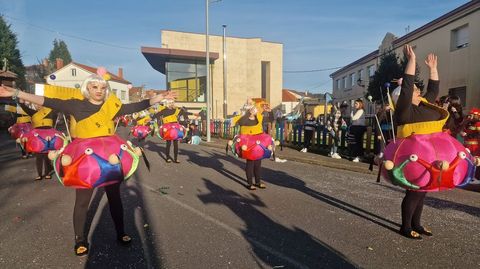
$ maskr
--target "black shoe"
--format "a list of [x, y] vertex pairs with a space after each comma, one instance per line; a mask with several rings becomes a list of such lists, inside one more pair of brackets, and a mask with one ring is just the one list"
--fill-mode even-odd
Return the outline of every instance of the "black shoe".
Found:
[[400, 230], [400, 234], [410, 239], [421, 240], [423, 239], [419, 233], [415, 231], [411, 230], [404, 231]]
[[125, 246], [130, 244], [132, 240], [132, 239], [129, 235], [125, 234], [121, 236], [119, 236], [118, 235], [117, 240], [120, 244], [125, 245]]
[[420, 228], [414, 228], [413, 230], [418, 233], [424, 235], [429, 236], [433, 236], [433, 234], [429, 229], [422, 227], [418, 227]]
[[76, 256], [84, 256], [88, 254], [88, 243], [81, 241], [82, 242], [77, 242], [74, 247], [74, 251]]

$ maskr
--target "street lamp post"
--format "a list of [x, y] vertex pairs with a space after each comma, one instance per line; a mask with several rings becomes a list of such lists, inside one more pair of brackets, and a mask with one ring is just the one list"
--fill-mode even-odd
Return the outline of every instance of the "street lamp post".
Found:
[[211, 0], [206, 0], [206, 54], [206, 95], [207, 101], [206, 122], [207, 142], [211, 142], [210, 118], [211, 112], [211, 99], [210, 78], [210, 73], [209, 40], [209, 1]]
[[223, 83], [223, 118], [226, 119], [227, 117], [227, 65], [226, 36], [226, 29], [227, 25], [223, 25]]

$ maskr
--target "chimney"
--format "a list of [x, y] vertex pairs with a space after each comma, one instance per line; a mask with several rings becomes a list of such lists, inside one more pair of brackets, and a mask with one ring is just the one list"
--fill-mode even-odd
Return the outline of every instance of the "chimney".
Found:
[[64, 66], [64, 64], [63, 59], [59, 58], [56, 58], [56, 69], [58, 70]]
[[118, 68], [118, 77], [121, 79], [123, 79], [123, 68]]

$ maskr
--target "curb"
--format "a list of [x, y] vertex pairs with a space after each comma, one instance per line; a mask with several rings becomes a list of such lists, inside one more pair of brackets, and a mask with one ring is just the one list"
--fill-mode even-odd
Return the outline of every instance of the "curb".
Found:
[[[342, 160], [338, 160], [332, 161], [332, 159], [328, 157], [322, 155], [311, 153], [302, 153], [306, 157], [293, 156], [284, 151], [277, 151], [276, 153], [277, 157], [291, 161], [316, 165], [331, 168], [350, 171], [373, 175], [377, 173], [377, 167], [372, 172], [368, 168], [369, 165], [364, 163], [353, 163], [349, 161]], [[208, 142], [202, 141], [201, 146], [216, 148], [224, 150], [227, 140], [224, 141], [220, 140], [214, 140], [216, 141]], [[284, 150], [286, 148], [293, 150], [291, 148], [284, 146]]]

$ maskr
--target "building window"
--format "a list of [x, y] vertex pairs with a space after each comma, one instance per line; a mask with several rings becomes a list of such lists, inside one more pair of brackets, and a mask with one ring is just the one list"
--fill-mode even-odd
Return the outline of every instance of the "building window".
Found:
[[343, 77], [342, 80], [342, 89], [346, 89], [346, 77]]
[[167, 77], [167, 89], [177, 91], [177, 101], [182, 102], [205, 102], [206, 100], [205, 96], [206, 88], [206, 65], [200, 61], [191, 61], [174, 60], [166, 63]]
[[126, 100], [126, 92], [127, 91], [121, 90], [121, 94], [120, 99], [122, 100]]
[[72, 77], [75, 77], [76, 75], [76, 70], [77, 69], [73, 68], [71, 70]]
[[376, 71], [375, 65], [371, 65], [367, 67], [369, 77], [371, 78], [372, 77], [375, 75], [375, 71]]
[[350, 74], [349, 79], [349, 81], [350, 87], [354, 88], [352, 87], [355, 85], [356, 81], [355, 77], [355, 73], [351, 73], [353, 74]]
[[364, 78], [364, 71], [365, 70], [361, 69], [358, 71], [358, 78], [362, 80], [363, 82]]
[[112, 89], [113, 95], [114, 93], [117, 97], [117, 89]]
[[468, 47], [469, 41], [469, 40], [468, 24], [462, 26], [451, 31], [451, 51], [452, 51], [463, 48]]
[[340, 83], [340, 79], [337, 79], [336, 82], [336, 89], [340, 89], [341, 87]]

